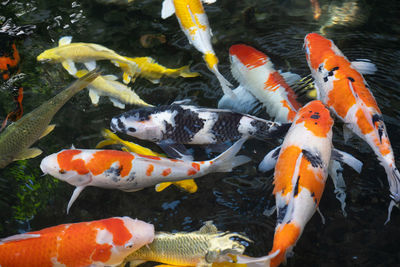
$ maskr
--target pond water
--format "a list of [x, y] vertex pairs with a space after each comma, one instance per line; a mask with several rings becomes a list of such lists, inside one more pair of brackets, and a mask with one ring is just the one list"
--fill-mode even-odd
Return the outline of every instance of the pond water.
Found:
[[[97, 107], [91, 104], [86, 90], [72, 98], [54, 117], [55, 130], [34, 145], [45, 151], [37, 158], [12, 163], [0, 171], [0, 236], [4, 237], [21, 232], [41, 229], [63, 223], [85, 221], [116, 216], [129, 216], [153, 223], [158, 231], [191, 231], [199, 229], [206, 220], [213, 220], [219, 229], [246, 233], [254, 242], [246, 249], [246, 254], [253, 256], [265, 255], [272, 246], [276, 215], [266, 216], [262, 213], [275, 204], [272, 189], [273, 172], [263, 174], [257, 171], [256, 167], [265, 154], [279, 144], [278, 139], [267, 142], [251, 140], [246, 143], [241, 153], [252, 157], [252, 162], [236, 169], [232, 173], [212, 174], [197, 180], [200, 189], [193, 195], [171, 186], [159, 194], [151, 187], [134, 193], [90, 187], [83, 192], [67, 216], [66, 206], [74, 188], [49, 176], [43, 176], [38, 165], [44, 156], [74, 145], [78, 148], [93, 148], [101, 139], [101, 129], [109, 126], [110, 118], [124, 111], [113, 106], [107, 98], [102, 99]], [[161, 0], [136, 0], [129, 4], [107, 4], [106, 0], [59, 1], [43, 0], [23, 1], [13, 0], [0, 3], [0, 19], [11, 18], [18, 25], [32, 24], [37, 27], [31, 35], [16, 42], [21, 56], [21, 71], [26, 76], [20, 81], [24, 89], [23, 107], [26, 114], [74, 81], [60, 64], [41, 64], [36, 61], [36, 56], [45, 50], [56, 46], [60, 37], [71, 35], [75, 42], [98, 43], [129, 57], [150, 56], [165, 66], [176, 67], [190, 64], [193, 71], [201, 72], [201, 76], [194, 78], [162, 78], [160, 85], [140, 78], [131, 86], [145, 101], [154, 105], [169, 104], [176, 100], [191, 99], [193, 104], [215, 108], [222, 93], [217, 79], [208, 70], [199, 52], [188, 43], [174, 16], [164, 20], [160, 19]], [[320, 1], [322, 14], [319, 20], [314, 20], [310, 2], [306, 0], [292, 0], [280, 1], [220, 0], [205, 7], [213, 33], [213, 46], [220, 61], [219, 69], [228, 80], [235, 83], [230, 71], [228, 52], [230, 46], [237, 43], [246, 43], [266, 53], [274, 62], [276, 69], [294, 72], [303, 77], [310, 74], [303, 51], [303, 39], [307, 33], [324, 31], [350, 60], [367, 58], [377, 65], [379, 71], [374, 75], [365, 76], [382, 111], [395, 156], [400, 157], [400, 73], [400, 2], [396, 0], [374, 1]], [[358, 174], [346, 167], [344, 173], [347, 189], [347, 218], [342, 215], [339, 202], [335, 198], [332, 182], [329, 178], [319, 208], [327, 220], [323, 225], [318, 213], [312, 217], [295, 248], [293, 257], [288, 259], [288, 266], [400, 266], [400, 230], [400, 210], [395, 208], [390, 222], [385, 226], [389, 196], [386, 174], [367, 144], [355, 138], [346, 144], [343, 142], [342, 123], [336, 123], [334, 129], [334, 145], [364, 162], [362, 173]], [[0, 115], [1, 121], [13, 107], [11, 93], [0, 89]], [[151, 47], [143, 47], [139, 39], [146, 34], [164, 35], [165, 41], [151, 43]], [[99, 62], [103, 73], [121, 75], [121, 71], [107, 62]], [[159, 149], [152, 143], [138, 142], [154, 149]], [[126, 111], [135, 107], [127, 106]]]

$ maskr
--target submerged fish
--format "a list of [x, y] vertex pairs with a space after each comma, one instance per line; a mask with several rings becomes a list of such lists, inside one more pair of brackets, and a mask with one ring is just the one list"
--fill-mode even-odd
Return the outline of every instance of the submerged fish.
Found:
[[211, 266], [216, 262], [231, 261], [230, 255], [242, 255], [246, 247], [240, 241], [231, 239], [241, 239], [248, 242], [252, 242], [246, 237], [237, 233], [223, 232], [218, 231], [215, 225], [208, 221], [199, 231], [191, 232], [180, 232], [174, 233], [156, 232], [154, 240], [152, 243], [134, 252], [125, 258], [125, 263], [129, 262], [131, 267], [149, 261], [158, 262], [170, 265], [179, 266]]
[[221, 74], [218, 69], [218, 59], [213, 49], [211, 42], [211, 30], [208, 21], [208, 19], [201, 2], [212, 3], [216, 0], [164, 0], [162, 6], [161, 17], [164, 19], [175, 13], [181, 28], [190, 42], [197, 50], [201, 52], [209, 70], [215, 74], [220, 83], [224, 93], [234, 97], [231, 89], [230, 88], [231, 84]]
[[[131, 64], [123, 63], [125, 62], [116, 61], [117, 65], [124, 71], [123, 78], [124, 83], [134, 82], [137, 77], [141, 77], [145, 78], [153, 83], [159, 83], [161, 77], [165, 76], [174, 77], [196, 77], [200, 75], [199, 73], [190, 71], [189, 66], [184, 66], [180, 68], [174, 69], [167, 68], [157, 63], [153, 58], [149, 57], [137, 57], [133, 58], [125, 57], [129, 61], [133, 62], [134, 69], [131, 66]], [[137, 66], [137, 68], [134, 67]]]
[[[102, 135], [107, 139], [98, 143], [96, 147], [98, 149], [103, 147], [109, 145], [119, 144], [123, 146], [121, 150], [149, 156], [163, 157], [167, 157], [165, 155], [157, 153], [148, 148], [139, 145], [132, 142], [127, 141], [123, 140], [109, 130], [103, 128]], [[183, 181], [170, 182], [166, 182], [155, 185], [155, 191], [160, 192], [172, 184], [180, 188], [181, 188], [190, 193], [195, 193], [198, 188], [196, 182], [192, 179], [181, 180]]]
[[395, 164], [393, 152], [383, 119], [383, 117], [375, 99], [361, 73], [370, 73], [376, 70], [375, 66], [368, 62], [350, 62], [335, 45], [331, 40], [327, 39], [316, 33], [310, 33], [305, 38], [306, 58], [317, 88], [318, 98], [328, 106], [333, 113], [345, 123], [344, 130], [344, 137], [346, 141], [353, 132], [362, 139], [366, 141], [375, 153], [380, 163], [385, 168], [390, 189], [390, 195], [392, 199], [389, 208], [388, 222], [390, 219], [390, 214], [394, 204], [398, 205], [400, 201], [400, 174]]
[[[239, 96], [234, 99], [230, 99], [227, 95], [220, 101], [219, 106], [229, 105], [235, 109], [240, 109], [247, 108], [249, 112], [257, 102], [250, 100], [254, 97], [262, 103], [269, 115], [279, 122], [291, 122], [294, 118], [301, 105], [296, 99], [295, 93], [289, 85], [301, 77], [291, 73], [280, 73], [274, 69], [274, 66], [268, 56], [252, 47], [244, 44], [238, 44], [230, 47], [229, 53], [230, 55], [232, 75], [237, 79], [243, 89], [233, 91]], [[247, 101], [251, 104], [244, 108], [243, 101]]]
[[114, 51], [103, 46], [97, 44], [87, 43], [71, 43], [72, 37], [70, 36], [66, 36], [59, 39], [59, 46], [45, 51], [40, 54], [37, 58], [38, 61], [44, 61], [49, 62], [56, 63], [60, 62], [65, 69], [72, 75], [75, 75], [77, 71], [75, 64], [76, 62], [83, 63], [90, 70], [95, 69], [96, 65], [96, 60], [102, 60], [119, 61], [131, 64], [132, 68], [134, 65], [134, 63], [127, 61], [124, 57], [119, 55]]
[[194, 179], [213, 172], [229, 172], [234, 168], [250, 161], [249, 157], [243, 156], [236, 156], [245, 140], [246, 139], [240, 139], [234, 145], [214, 159], [206, 161], [186, 161], [153, 156], [144, 155], [122, 151], [110, 150], [68, 149], [45, 157], [42, 161], [40, 167], [44, 173], [74, 185], [76, 188], [68, 204], [67, 212], [82, 190], [87, 186], [94, 186], [115, 189], [119, 189], [128, 192], [133, 192], [160, 183], [188, 179]]
[[[117, 107], [123, 109], [125, 108], [125, 104], [131, 104], [143, 106], [152, 106], [141, 99], [132, 89], [125, 85], [117, 81], [117, 77], [113, 75], [109, 75], [101, 76], [99, 75], [96, 79], [91, 82], [87, 87], [89, 91], [89, 96], [91, 100], [92, 104], [97, 105], [99, 101], [100, 96], [108, 96], [110, 100], [116, 108]], [[82, 77], [89, 72], [85, 70], [80, 70], [76, 72], [75, 76]]]
[[94, 221], [59, 225], [32, 232], [11, 236], [0, 240], [0, 265], [5, 267], [18, 266], [63, 266], [67, 267], [90, 266], [117, 266], [123, 262], [124, 258], [141, 247], [146, 245], [152, 242], [154, 238], [154, 226], [139, 220], [126, 217], [115, 217]]
[[204, 145], [219, 144], [244, 138], [254, 137], [262, 140], [282, 136], [289, 129], [290, 124], [282, 124], [261, 119], [256, 117], [227, 110], [211, 109], [174, 103], [171, 105], [162, 106], [151, 108], [142, 108], [129, 111], [113, 118], [110, 125], [111, 130], [122, 132], [137, 138], [156, 142], [168, 153], [172, 152], [170, 148], [180, 151], [180, 147], [176, 147], [177, 144], [200, 144]]
[[54, 129], [55, 125], [49, 125], [50, 121], [56, 113], [71, 97], [84, 88], [100, 74], [92, 71], [75, 82], [72, 85], [24, 116], [16, 122], [6, 128], [0, 135], [0, 168], [3, 168], [12, 161], [36, 157], [43, 152], [37, 148], [28, 148], [36, 141], [49, 133]]
[[328, 110], [321, 101], [316, 100], [309, 103], [299, 110], [279, 150], [273, 152], [279, 155], [277, 158], [270, 158], [268, 164], [272, 166], [276, 163], [274, 175], [274, 194], [276, 199], [277, 217], [277, 224], [272, 248], [270, 255], [277, 253], [279, 251], [277, 256], [273, 257], [267, 266], [278, 266], [285, 260], [287, 255], [295, 245], [300, 237], [305, 225], [316, 211], [324, 189], [325, 183], [328, 173], [328, 166], [333, 153], [336, 157], [340, 155], [342, 161], [350, 165], [360, 172], [362, 164], [357, 160], [345, 153], [336, 150], [332, 150], [332, 131], [333, 121]]

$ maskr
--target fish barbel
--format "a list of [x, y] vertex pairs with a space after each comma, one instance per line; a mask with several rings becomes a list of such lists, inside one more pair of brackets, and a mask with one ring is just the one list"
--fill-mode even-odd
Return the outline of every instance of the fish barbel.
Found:
[[43, 152], [37, 148], [28, 148], [36, 141], [49, 133], [54, 129], [55, 125], [49, 125], [50, 121], [56, 113], [71, 97], [84, 88], [99, 75], [96, 71], [92, 71], [75, 82], [70, 86], [26, 115], [5, 129], [0, 135], [0, 168], [3, 168], [12, 161], [36, 157]]
[[135, 266], [147, 261], [154, 261], [172, 265], [185, 266], [211, 266], [213, 262], [232, 261], [228, 254], [235, 255], [242, 255], [246, 247], [237, 240], [231, 240], [231, 238], [238, 238], [249, 242], [253, 242], [246, 237], [237, 233], [223, 232], [218, 231], [215, 225], [208, 221], [199, 231], [191, 232], [180, 232], [174, 233], [156, 232], [153, 242], [132, 253], [125, 259], [125, 263], [130, 262], [130, 266]]

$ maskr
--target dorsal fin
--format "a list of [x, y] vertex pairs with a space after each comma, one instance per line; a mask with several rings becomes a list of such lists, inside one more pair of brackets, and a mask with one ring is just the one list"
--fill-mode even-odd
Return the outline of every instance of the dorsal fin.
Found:
[[213, 234], [218, 232], [218, 230], [215, 225], [214, 225], [212, 221], [206, 221], [204, 225], [202, 226], [198, 232], [202, 234]]
[[8, 237], [0, 240], [0, 243], [2, 243], [16, 241], [24, 240], [32, 238], [37, 238], [41, 236], [40, 234], [30, 234], [26, 233], [24, 234], [19, 234]]
[[61, 46], [65, 45], [70, 44], [72, 40], [72, 36], [63, 36], [65, 37], [61, 37], [59, 40], [58, 45]]

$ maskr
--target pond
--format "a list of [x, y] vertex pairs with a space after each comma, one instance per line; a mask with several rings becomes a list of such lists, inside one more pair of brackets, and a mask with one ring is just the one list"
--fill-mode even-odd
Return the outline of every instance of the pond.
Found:
[[[79, 148], [93, 148], [102, 140], [101, 129], [108, 128], [111, 118], [125, 111], [113, 106], [107, 98], [102, 98], [97, 106], [92, 105], [86, 89], [72, 98], [55, 116], [52, 121], [56, 126], [55, 130], [33, 145], [44, 151], [39, 157], [12, 163], [0, 171], [0, 238], [64, 223], [93, 220], [117, 216], [128, 216], [152, 223], [158, 231], [197, 231], [205, 221], [212, 220], [219, 229], [244, 233], [254, 241], [246, 250], [246, 255], [263, 256], [271, 249], [277, 215], [266, 216], [262, 213], [273, 206], [275, 201], [272, 191], [273, 172], [262, 173], [257, 170], [257, 166], [267, 152], [279, 145], [279, 140], [248, 140], [240, 153], [251, 157], [252, 161], [227, 173], [211, 174], [196, 180], [200, 189], [194, 194], [184, 192], [173, 186], [158, 193], [151, 187], [134, 193], [90, 187], [84, 190], [67, 215], [66, 206], [74, 188], [47, 175], [43, 177], [39, 165], [44, 156], [72, 146]], [[168, 104], [178, 100], [190, 99], [194, 105], [215, 108], [223, 93], [217, 79], [207, 68], [200, 53], [187, 40], [180, 28], [175, 15], [163, 20], [160, 16], [162, 0], [115, 1], [97, 0], [65, 1], [37, 0], [29, 1], [11, 0], [0, 4], [0, 23], [10, 17], [16, 25], [36, 25], [31, 34], [15, 41], [21, 57], [20, 69], [24, 76], [19, 82], [24, 89], [23, 107], [26, 114], [65, 88], [74, 80], [60, 64], [38, 63], [35, 58], [44, 50], [55, 47], [62, 36], [73, 36], [73, 42], [97, 43], [111, 49], [122, 55], [133, 57], [150, 56], [162, 65], [176, 68], [186, 65], [202, 75], [192, 78], [162, 78], [158, 85], [139, 77], [131, 87], [142, 99], [156, 106]], [[383, 114], [395, 156], [400, 157], [400, 73], [400, 2], [396, 0], [374, 1], [351, 0], [339, 1], [320, 0], [321, 18], [314, 20], [310, 0], [262, 1], [243, 1], [221, 0], [205, 7], [213, 34], [212, 43], [219, 60], [219, 70], [233, 85], [237, 83], [230, 72], [229, 47], [234, 44], [243, 43], [250, 45], [267, 54], [279, 70], [292, 72], [304, 77], [310, 74], [303, 46], [305, 34], [312, 32], [320, 32], [333, 41], [350, 60], [368, 59], [377, 65], [378, 71], [373, 75], [365, 76]], [[390, 223], [384, 225], [390, 200], [385, 171], [367, 144], [356, 137], [344, 144], [341, 123], [336, 119], [333, 142], [336, 147], [353, 155], [364, 163], [362, 172], [358, 174], [346, 166], [344, 172], [347, 197], [347, 217], [343, 216], [339, 203], [335, 197], [332, 181], [328, 179], [319, 208], [327, 221], [323, 224], [317, 212], [310, 220], [295, 248], [293, 257], [288, 259], [288, 266], [394, 266], [400, 263], [400, 230], [400, 210], [394, 207]], [[0, 118], [2, 121], [14, 107], [11, 92], [2, 88], [0, 92]], [[121, 77], [122, 72], [108, 61], [97, 62], [103, 72]], [[120, 134], [122, 138], [142, 144], [160, 152], [156, 145]], [[150, 35], [159, 37], [143, 43]], [[136, 108], [127, 104], [126, 110]], [[303, 103], [309, 100], [304, 96]]]

